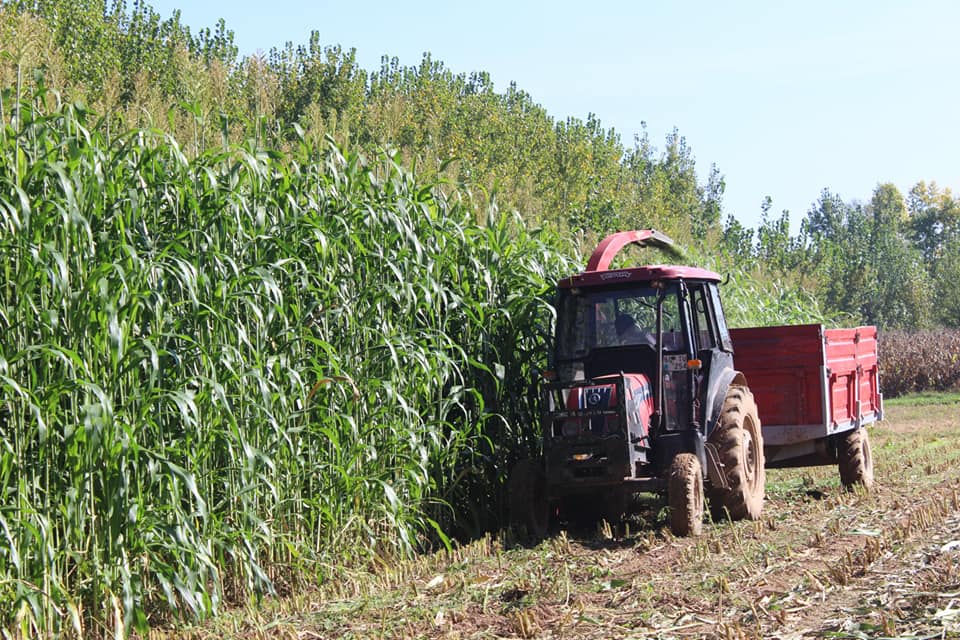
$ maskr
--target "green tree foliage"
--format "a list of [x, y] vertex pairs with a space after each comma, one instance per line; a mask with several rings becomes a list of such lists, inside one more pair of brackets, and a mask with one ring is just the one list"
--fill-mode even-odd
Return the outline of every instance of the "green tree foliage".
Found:
[[791, 236], [789, 212], [784, 210], [778, 219], [771, 216], [772, 204], [772, 199], [767, 197], [762, 205], [762, 212], [761, 223], [757, 230], [756, 256], [759, 262], [768, 269], [783, 277], [797, 270], [803, 259], [800, 249], [799, 241]]
[[933, 316], [939, 325], [951, 327], [960, 327], [960, 237], [954, 236], [944, 242], [942, 254], [929, 265], [929, 272], [932, 286], [931, 297], [933, 301]]
[[870, 235], [869, 266], [871, 273], [876, 274], [876, 285], [870, 292], [870, 299], [864, 310], [864, 316], [870, 321], [884, 326], [899, 327], [914, 327], [927, 326], [931, 321], [932, 284], [923, 263], [921, 252], [911, 243], [909, 231], [906, 205], [903, 197], [894, 185], [888, 183], [878, 185], [865, 212], [871, 216]]
[[358, 120], [365, 98], [367, 79], [366, 73], [356, 65], [355, 50], [344, 51], [338, 46], [325, 47], [320, 44], [318, 31], [311, 32], [308, 45], [295, 47], [289, 42], [283, 50], [272, 49], [269, 58], [269, 70], [277, 80], [278, 106], [274, 115], [280, 122], [291, 123], [305, 120], [305, 116], [312, 115], [314, 128], [334, 134], [340, 133], [342, 137], [348, 137], [352, 126]]
[[934, 276], [924, 263], [922, 249], [915, 243], [905, 200], [893, 184], [879, 184], [868, 204], [847, 204], [828, 191], [823, 192], [819, 201], [809, 212], [803, 226], [804, 240], [809, 253], [807, 265], [817, 273], [821, 295], [828, 308], [844, 312], [863, 321], [889, 327], [925, 327], [933, 320]]
[[112, 76], [118, 74], [124, 81], [124, 98], [129, 100], [135, 74], [145, 74], [168, 95], [181, 99], [187, 97], [183, 69], [182, 51], [207, 63], [217, 60], [228, 67], [236, 62], [237, 50], [233, 43], [233, 34], [221, 19], [212, 32], [208, 27], [193, 37], [188, 27], [181, 24], [179, 12], [164, 20], [145, 2], [136, 0], [129, 9], [125, 0], [46, 0], [6, 0], [2, 3], [5, 10], [21, 13], [28, 12], [44, 20], [53, 33], [53, 42], [66, 62], [70, 80], [93, 91], [106, 85]]
[[949, 189], [939, 189], [935, 183], [920, 182], [910, 190], [907, 199], [907, 209], [909, 213], [908, 227], [915, 245], [921, 253], [934, 287], [932, 298], [935, 302], [932, 313], [937, 322], [946, 326], [960, 326], [960, 200], [954, 197]]
[[940, 190], [935, 183], [920, 182], [910, 190], [907, 200], [907, 207], [909, 211], [909, 222], [914, 240], [926, 260], [933, 261], [945, 254], [945, 245], [960, 236], [960, 202], [953, 198], [949, 189]]
[[[483, 186], [477, 195], [504, 208], [523, 211], [525, 218], [593, 238], [623, 227], [658, 227], [682, 241], [703, 241], [719, 227], [724, 179], [714, 167], [705, 185], [699, 184], [692, 150], [676, 131], [668, 136], [662, 153], [645, 137], [627, 150], [614, 130], [604, 127], [596, 114], [555, 120], [514, 84], [499, 93], [486, 73], [455, 74], [426, 53], [418, 65], [406, 67], [387, 57], [377, 72], [358, 68], [354, 51], [322, 45], [315, 31], [307, 44], [273, 49], [267, 56], [238, 59], [232, 36], [223, 21], [194, 35], [177, 14], [164, 20], [143, 1], [129, 7], [121, 0], [6, 0], [3, 11], [38, 16], [49, 26], [53, 44], [65, 62], [71, 97], [83, 99], [107, 116], [113, 129], [129, 125], [160, 127], [189, 143], [184, 150], [192, 156], [222, 141], [237, 143], [251, 137], [282, 149], [296, 143], [295, 127], [316, 142], [329, 135], [343, 145], [395, 147], [409, 162], [419, 158], [421, 170], [444, 171], [443, 178]], [[13, 33], [3, 47], [13, 47], [18, 36]]]
[[746, 227], [738, 220], [729, 214], [724, 224], [722, 234], [718, 243], [718, 251], [730, 261], [744, 268], [756, 267], [756, 263], [753, 249], [755, 230]]

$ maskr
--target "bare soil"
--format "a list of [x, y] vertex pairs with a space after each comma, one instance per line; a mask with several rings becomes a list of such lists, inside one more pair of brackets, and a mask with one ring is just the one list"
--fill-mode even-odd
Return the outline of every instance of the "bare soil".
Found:
[[651, 498], [622, 530], [614, 532], [602, 523], [588, 530], [563, 531], [533, 547], [523, 547], [499, 536], [398, 566], [382, 567], [334, 590], [320, 588], [230, 614], [209, 625], [184, 632], [191, 637], [308, 638], [918, 638], [960, 637], [960, 404], [888, 407], [886, 421], [870, 429], [877, 484], [872, 493], [842, 491], [835, 466], [768, 471], [763, 516], [756, 522], [708, 523], [697, 538], [674, 538], [663, 506]]

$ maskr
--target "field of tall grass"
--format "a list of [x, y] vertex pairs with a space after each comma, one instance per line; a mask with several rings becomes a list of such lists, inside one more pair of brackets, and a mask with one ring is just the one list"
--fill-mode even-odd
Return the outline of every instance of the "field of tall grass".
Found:
[[442, 184], [422, 184], [387, 152], [367, 157], [302, 142], [286, 156], [254, 147], [225, 147], [188, 160], [174, 140], [156, 131], [136, 130], [108, 140], [81, 106], [45, 107], [50, 95], [7, 108], [0, 146], [0, 328], [0, 620], [19, 633], [91, 635], [146, 627], [170, 616], [207, 616], [221, 605], [291, 586], [291, 580], [333, 578], [339, 567], [368, 562], [493, 525], [500, 511], [498, 482], [510, 455], [535, 444], [533, 432], [503, 417], [529, 414], [532, 400], [526, 384], [541, 358], [550, 323], [549, 293], [556, 276], [574, 268], [556, 241], [491, 210], [478, 221], [467, 192]]

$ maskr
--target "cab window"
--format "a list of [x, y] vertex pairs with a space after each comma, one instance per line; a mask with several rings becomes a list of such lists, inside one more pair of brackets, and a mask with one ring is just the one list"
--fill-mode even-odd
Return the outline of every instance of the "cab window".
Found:
[[725, 321], [725, 317], [719, 294], [719, 289], [716, 283], [712, 283], [708, 285], [709, 298], [714, 311], [713, 315], [715, 319], [719, 344], [724, 351], [731, 352], [733, 351], [732, 343], [728, 328]]
[[709, 296], [705, 290], [705, 286], [701, 285], [692, 288], [691, 295], [692, 311], [693, 309], [694, 332], [698, 349], [709, 349], [716, 346], [716, 330], [711, 321], [710, 304]]

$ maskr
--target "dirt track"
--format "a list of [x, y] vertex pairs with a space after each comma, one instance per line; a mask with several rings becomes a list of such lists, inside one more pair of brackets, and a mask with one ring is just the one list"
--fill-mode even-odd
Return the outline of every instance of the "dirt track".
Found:
[[888, 408], [886, 420], [871, 431], [878, 487], [872, 495], [846, 493], [839, 490], [836, 469], [828, 467], [793, 470], [770, 470], [763, 518], [756, 522], [707, 524], [701, 538], [673, 538], [657, 505], [652, 505], [617, 538], [604, 528], [555, 536], [534, 548], [504, 548], [497, 540], [487, 540], [404, 567], [387, 568], [354, 586], [356, 595], [305, 594], [270, 611], [260, 611], [260, 622], [232, 626], [242, 637], [340, 638], [398, 637], [463, 638], [679, 638], [960, 637], [960, 475], [956, 470], [960, 452], [960, 404]]

